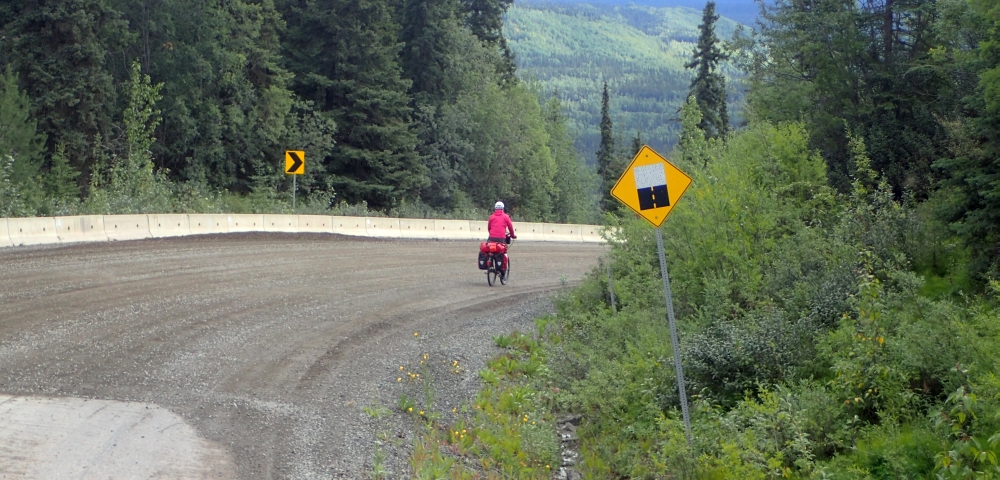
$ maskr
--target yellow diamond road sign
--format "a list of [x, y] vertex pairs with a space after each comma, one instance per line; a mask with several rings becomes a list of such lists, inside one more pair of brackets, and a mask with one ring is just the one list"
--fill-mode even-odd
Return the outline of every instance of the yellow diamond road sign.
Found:
[[304, 174], [305, 166], [305, 151], [297, 151], [289, 150], [285, 152], [285, 173], [292, 175], [300, 175]]
[[691, 178], [649, 147], [643, 146], [612, 189], [611, 194], [653, 225], [659, 227], [691, 183]]

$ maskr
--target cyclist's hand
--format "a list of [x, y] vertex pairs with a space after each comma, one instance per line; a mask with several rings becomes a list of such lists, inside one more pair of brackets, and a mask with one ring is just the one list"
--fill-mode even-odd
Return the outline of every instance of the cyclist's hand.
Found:
[[516, 239], [517, 237], [514, 235], [511, 236], [512, 239]]

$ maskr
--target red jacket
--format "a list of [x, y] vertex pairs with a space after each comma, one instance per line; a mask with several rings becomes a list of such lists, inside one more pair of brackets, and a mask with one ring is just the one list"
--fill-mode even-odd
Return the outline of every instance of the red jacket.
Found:
[[509, 229], [511, 237], [515, 237], [513, 225], [510, 217], [501, 210], [495, 210], [488, 220], [488, 230], [490, 238], [494, 238], [501, 239], [506, 237], [506, 230]]

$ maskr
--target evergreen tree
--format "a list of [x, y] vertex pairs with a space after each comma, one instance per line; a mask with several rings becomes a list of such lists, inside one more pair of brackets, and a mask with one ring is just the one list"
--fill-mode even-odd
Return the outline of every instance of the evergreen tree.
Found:
[[820, 151], [828, 163], [831, 184], [844, 192], [850, 191], [853, 166], [848, 132], [865, 140], [873, 168], [887, 179], [898, 198], [911, 191], [918, 200], [927, 197], [936, 179], [930, 162], [947, 156], [946, 123], [965, 115], [964, 99], [974, 94], [977, 70], [962, 64], [985, 31], [962, 11], [968, 10], [968, 2], [934, 2], [910, 0], [852, 2], [841, 0], [776, 0], [765, 5], [755, 34], [740, 39], [742, 67], [750, 72], [751, 91], [748, 95], [748, 108], [764, 120], [775, 122], [803, 121], [808, 127], [812, 148]]
[[[125, 47], [124, 58], [140, 58], [144, 72], [163, 85], [163, 120], [156, 132], [157, 141], [152, 147], [155, 165], [170, 171], [175, 179], [207, 184], [217, 188], [246, 193], [255, 177], [275, 171], [285, 145], [279, 145], [286, 134], [293, 100], [287, 86], [291, 75], [280, 66], [280, 32], [284, 25], [271, 0], [113, 0], [139, 34]], [[130, 71], [117, 72], [124, 84], [129, 79]]]
[[51, 152], [56, 144], [64, 144], [72, 166], [84, 171], [89, 170], [92, 160], [90, 156], [92, 140], [97, 133], [107, 137], [112, 128], [115, 113], [116, 97], [112, 76], [106, 65], [109, 50], [115, 49], [128, 38], [127, 24], [107, 0], [31, 0], [20, 2], [8, 2], [0, 11], [0, 62], [12, 67], [32, 102], [31, 113], [38, 123], [38, 129], [47, 135], [47, 149]]
[[605, 80], [603, 87], [601, 110], [601, 119], [599, 127], [600, 133], [600, 146], [596, 153], [597, 171], [601, 181], [601, 191], [602, 195], [601, 208], [605, 211], [613, 210], [617, 201], [611, 196], [610, 192], [621, 173], [617, 167], [614, 133], [609, 110], [609, 94], [608, 85]]
[[500, 80], [505, 84], [511, 84], [517, 81], [515, 58], [503, 34], [503, 17], [513, 0], [464, 0], [467, 16], [466, 23], [474, 35], [491, 48], [500, 52], [503, 60], [498, 64], [497, 71], [500, 75]]
[[414, 198], [427, 181], [426, 170], [416, 150], [417, 139], [411, 119], [412, 111], [408, 94], [410, 82], [402, 77], [398, 59], [400, 48], [398, 41], [399, 25], [394, 22], [391, 5], [383, 0], [335, 0], [324, 2], [285, 0], [278, 6], [288, 24], [284, 49], [287, 65], [294, 74], [293, 88], [303, 99], [314, 102], [316, 108], [329, 113], [338, 126], [333, 150], [328, 158], [318, 160], [329, 176], [328, 181], [337, 190], [337, 199], [354, 203], [364, 201], [376, 208], [390, 207], [407, 198]]
[[65, 147], [61, 144], [57, 144], [51, 160], [51, 165], [48, 172], [43, 178], [43, 182], [45, 189], [45, 193], [51, 198], [57, 201], [66, 202], [72, 202], [78, 200], [80, 193], [80, 189], [76, 179], [81, 175], [69, 163], [65, 153]]
[[549, 137], [549, 148], [556, 165], [556, 173], [554, 178], [553, 203], [553, 213], [557, 221], [569, 223], [584, 223], [594, 220], [598, 209], [594, 202], [592, 175], [587, 169], [573, 144], [573, 140], [567, 125], [567, 118], [557, 94], [554, 94], [545, 106], [546, 127]]
[[715, 3], [709, 0], [704, 7], [698, 42], [694, 50], [692, 60], [684, 66], [689, 69], [696, 69], [696, 74], [690, 85], [690, 95], [694, 96], [702, 113], [701, 128], [709, 138], [724, 137], [729, 129], [729, 122], [726, 102], [727, 96], [724, 76], [718, 71], [719, 63], [728, 59], [719, 47], [719, 40], [715, 33], [715, 23], [720, 17], [715, 12]]
[[458, 15], [458, 4], [456, 0], [407, 0], [402, 18], [401, 40], [403, 44], [400, 54], [403, 71], [406, 77], [412, 81], [411, 91], [415, 94], [418, 103], [437, 103], [442, 97], [441, 89], [446, 87], [445, 77], [449, 58], [453, 53], [456, 31], [462, 27]]
[[643, 145], [644, 145], [642, 141], [640, 132], [636, 130], [636, 133], [631, 142], [630, 155], [629, 159], [634, 158], [638, 153], [641, 149]]
[[11, 168], [10, 181], [22, 185], [29, 181], [36, 175], [40, 168], [44, 149], [45, 135], [37, 132], [35, 120], [30, 116], [30, 101], [27, 95], [19, 90], [17, 78], [8, 65], [6, 72], [0, 75], [0, 159], [13, 158], [14, 162]]
[[971, 119], [951, 134], [951, 157], [940, 160], [934, 165], [948, 174], [943, 183], [952, 201], [943, 209], [953, 229], [965, 239], [973, 258], [970, 270], [981, 280], [1000, 277], [1000, 6], [985, 0], [972, 0], [971, 5], [989, 27], [976, 52], [980, 68], [977, 93], [967, 99]]

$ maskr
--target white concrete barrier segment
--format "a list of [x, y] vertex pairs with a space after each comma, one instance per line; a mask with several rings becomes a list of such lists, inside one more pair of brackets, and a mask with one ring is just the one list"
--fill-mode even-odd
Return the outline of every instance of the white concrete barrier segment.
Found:
[[155, 238], [186, 236], [190, 235], [189, 218], [187, 214], [154, 214], [148, 216], [150, 233]]
[[105, 232], [109, 240], [132, 240], [143, 239], [152, 237], [149, 227], [148, 215], [106, 215], [103, 219], [105, 228]]
[[264, 214], [264, 227], [263, 231], [268, 232], [273, 232], [298, 233], [298, 216], [294, 215], [270, 215]]
[[566, 224], [549, 224], [543, 224], [543, 237], [545, 241], [550, 241], [573, 242], [579, 243], [583, 241], [582, 236], [582, 230], [580, 225]]
[[540, 223], [514, 222], [514, 229], [519, 241], [520, 240], [529, 241], [544, 241], [544, 225]]
[[602, 236], [603, 227], [594, 225], [580, 225], [582, 232], [582, 241], [588, 243], [601, 243], [606, 242]]
[[0, 247], [8, 247], [13, 246], [8, 231], [8, 218], [0, 218]]
[[108, 237], [104, 228], [104, 216], [64, 216], [55, 218], [57, 234], [61, 243], [79, 242], [87, 242], [108, 241]]
[[188, 221], [191, 234], [195, 235], [200, 234], [209, 234], [228, 233], [229, 229], [227, 216], [220, 214], [188, 214]]
[[232, 214], [227, 216], [228, 228], [229, 232], [260, 232], [264, 231], [264, 215], [260, 214]]
[[366, 217], [366, 231], [369, 237], [380, 237], [401, 238], [399, 227], [399, 218]]
[[55, 219], [51, 217], [36, 217], [34, 218], [12, 218], [8, 219], [8, 234], [13, 245], [32, 245], [58, 243], [59, 241], [55, 225]]
[[[473, 239], [482, 239], [484, 242], [488, 237], [488, 221], [470, 221], [470, 234]], [[515, 225], [515, 232], [517, 232], [517, 225]]]
[[435, 221], [424, 219], [399, 219], [399, 230], [403, 238], [426, 239], [436, 238], [435, 227]]
[[332, 219], [332, 233], [353, 236], [368, 236], [366, 228], [366, 217], [334, 216]]
[[460, 220], [434, 220], [435, 230], [439, 239], [472, 239], [474, 236], [471, 231], [470, 221]]
[[314, 215], [298, 215], [298, 231], [301, 232], [324, 233], [332, 233], [332, 216]]

